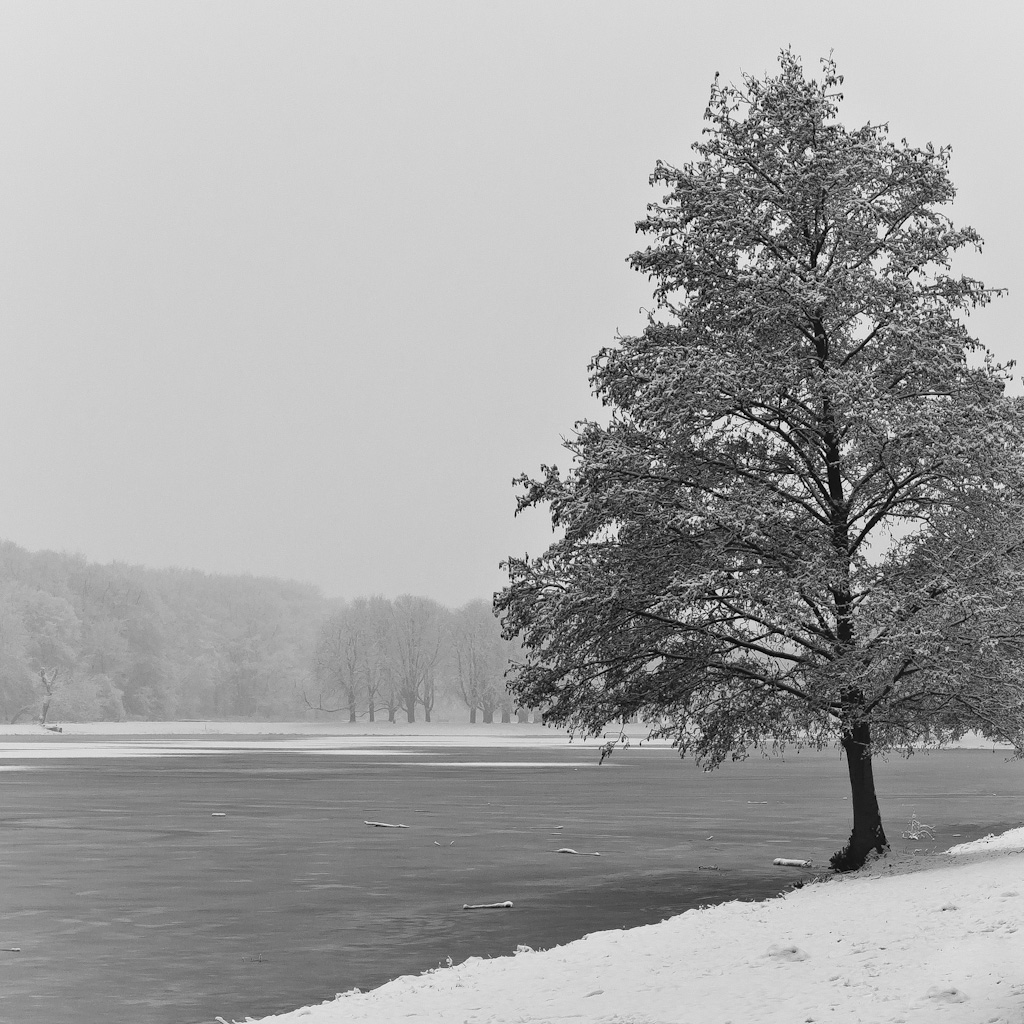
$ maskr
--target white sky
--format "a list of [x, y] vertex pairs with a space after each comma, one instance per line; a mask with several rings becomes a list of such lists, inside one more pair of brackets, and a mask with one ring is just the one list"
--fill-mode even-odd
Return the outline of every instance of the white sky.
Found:
[[811, 69], [832, 49], [846, 80], [845, 122], [889, 121], [895, 138], [954, 144], [955, 219], [977, 227], [988, 245], [970, 271], [1012, 293], [972, 320], [972, 327], [1002, 359], [1020, 354], [1023, 133], [1019, 58], [1024, 12], [1010, 2], [557, 2], [365, 2], [51, 3], [0, 3], [0, 536], [27, 547], [78, 551], [89, 558], [273, 575], [316, 582], [332, 595], [420, 593], [454, 605], [502, 586], [501, 558], [546, 547], [551, 531], [541, 514], [514, 520], [513, 475], [560, 458], [559, 438], [592, 411], [586, 363], [616, 332], [637, 330], [651, 287], [626, 267], [656, 158], [681, 164], [698, 136], [712, 76], [773, 71], [778, 50], [789, 43]]

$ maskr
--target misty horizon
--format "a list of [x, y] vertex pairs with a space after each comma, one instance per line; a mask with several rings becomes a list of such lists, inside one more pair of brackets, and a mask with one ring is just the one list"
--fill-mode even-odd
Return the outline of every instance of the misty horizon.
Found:
[[560, 442], [578, 419], [602, 415], [587, 382], [587, 364], [600, 348], [642, 328], [653, 289], [625, 260], [646, 242], [633, 229], [656, 194], [647, 183], [657, 160], [683, 164], [700, 134], [712, 79], [764, 73], [790, 45], [812, 75], [830, 51], [845, 78], [842, 117], [849, 124], [887, 121], [893, 138], [953, 145], [954, 221], [979, 229], [987, 248], [956, 266], [1010, 293], [972, 316], [969, 328], [1004, 361], [1019, 354], [1018, 242], [1023, 214], [1015, 197], [1022, 117], [1016, 98], [1015, 12], [872, 4], [836, 12], [791, 0], [723, 22], [715, 9], [682, 5], [520, 5], [403, 4], [15, 5], [0, 10], [0, 124], [7, 141], [0, 202], [7, 252], [0, 317], [8, 357], [0, 386], [1, 535], [28, 549], [82, 552], [90, 560], [308, 581], [330, 596], [429, 594], [451, 607], [502, 588], [501, 560], [546, 549], [553, 534], [544, 513], [515, 517], [514, 477], [567, 459]]

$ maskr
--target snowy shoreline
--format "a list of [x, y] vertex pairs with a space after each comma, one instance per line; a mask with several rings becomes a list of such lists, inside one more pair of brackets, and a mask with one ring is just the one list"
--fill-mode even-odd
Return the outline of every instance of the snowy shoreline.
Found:
[[265, 1024], [379, 1024], [396, 1020], [474, 1024], [665, 1024], [669, 1022], [715, 1024], [870, 1021], [879, 1024], [943, 1021], [952, 1024], [1008, 1024], [1024, 1019], [1024, 826], [926, 858], [889, 854], [853, 875], [833, 877], [763, 902], [733, 902], [691, 910], [656, 925], [592, 933], [577, 941], [545, 951], [522, 950], [513, 956], [491, 959], [472, 958], [459, 965], [397, 979], [372, 991], [341, 993], [335, 1000], [260, 1019]]

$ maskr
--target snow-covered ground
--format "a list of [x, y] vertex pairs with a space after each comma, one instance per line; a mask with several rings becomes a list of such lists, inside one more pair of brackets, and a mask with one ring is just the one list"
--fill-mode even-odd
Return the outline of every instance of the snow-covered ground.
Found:
[[[35, 760], [57, 758], [124, 758], [190, 756], [245, 750], [268, 750], [340, 755], [389, 755], [412, 750], [465, 748], [527, 750], [564, 750], [570, 741], [566, 732], [534, 724], [392, 723], [385, 722], [344, 724], [244, 722], [146, 722], [61, 724], [59, 732], [46, 730], [35, 724], [0, 724], [0, 755]], [[669, 747], [668, 740], [649, 741], [641, 727], [632, 728], [633, 741], [647, 746]], [[603, 741], [599, 738], [573, 741], [594, 751]]]
[[926, 858], [887, 856], [854, 875], [836, 877], [764, 902], [735, 902], [690, 911], [656, 925], [591, 934], [578, 941], [546, 951], [523, 950], [511, 957], [467, 962], [414, 977], [402, 977], [369, 993], [345, 993], [330, 1002], [262, 1019], [277, 1024], [390, 1024], [397, 1021], [490, 1024], [667, 1024], [672, 1021], [699, 1024], [795, 1024], [799, 1022], [899, 1024], [1018, 1024], [1024, 1020], [1024, 831], [1022, 827]]
[[[423, 736], [445, 735], [462, 738], [487, 736], [513, 737], [526, 735], [564, 741], [568, 734], [559, 730], [531, 723], [509, 723], [473, 724], [447, 720], [430, 723], [378, 720], [372, 723], [365, 720], [352, 724], [340, 719], [326, 719], [319, 721], [275, 722], [261, 721], [145, 721], [66, 723], [56, 722], [45, 728], [34, 722], [0, 723], [0, 735], [14, 737], [55, 737], [62, 735], [83, 737], [136, 738], [148, 736], [177, 736], [210, 737], [239, 735], [250, 736], [362, 736], [368, 737]], [[642, 726], [631, 727], [632, 734], [643, 735]]]

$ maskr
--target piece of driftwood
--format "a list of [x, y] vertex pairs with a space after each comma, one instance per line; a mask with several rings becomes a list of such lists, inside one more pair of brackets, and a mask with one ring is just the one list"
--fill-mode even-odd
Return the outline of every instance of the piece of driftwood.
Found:
[[514, 908], [511, 900], [502, 902], [487, 904], [480, 904], [474, 905], [464, 904], [463, 910], [507, 909]]
[[809, 868], [813, 867], [813, 863], [809, 860], [784, 858], [775, 858], [772, 865], [779, 866], [805, 868]]
[[558, 849], [555, 853], [584, 856], [600, 856], [600, 852], [586, 853], [581, 854], [579, 851], [567, 847]]
[[409, 828], [409, 826], [404, 824], [397, 824], [375, 821], [364, 821], [364, 824], [372, 827], [389, 828]]

